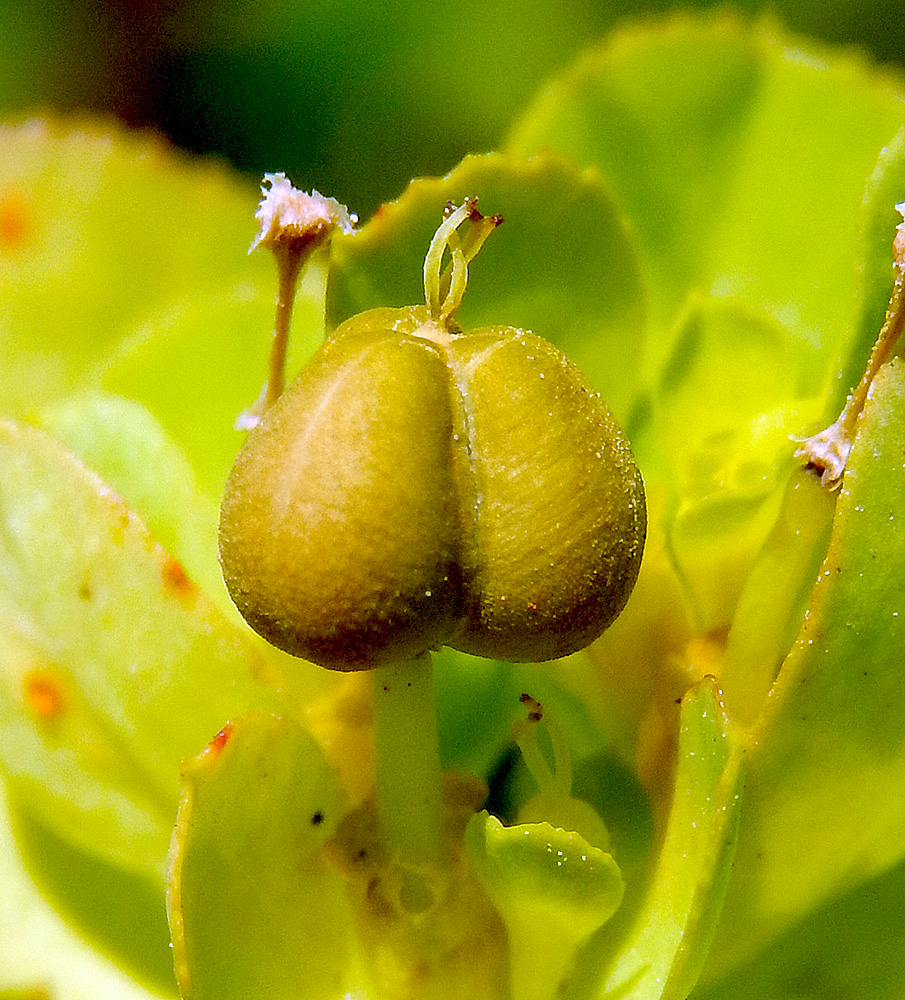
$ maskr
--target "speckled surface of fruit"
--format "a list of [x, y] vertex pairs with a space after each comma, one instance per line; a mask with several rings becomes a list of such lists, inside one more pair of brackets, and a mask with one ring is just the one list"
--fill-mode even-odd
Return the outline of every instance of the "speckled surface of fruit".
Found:
[[572, 653], [593, 641], [621, 611], [638, 574], [646, 526], [643, 484], [626, 439], [607, 408], [574, 365], [546, 341], [521, 330], [501, 326], [464, 333], [432, 319], [424, 307], [366, 312], [340, 327], [249, 435], [229, 477], [221, 509], [220, 551], [227, 588], [247, 622], [276, 646], [334, 669], [361, 669], [413, 656], [444, 644], [482, 656], [519, 661], [542, 661]]

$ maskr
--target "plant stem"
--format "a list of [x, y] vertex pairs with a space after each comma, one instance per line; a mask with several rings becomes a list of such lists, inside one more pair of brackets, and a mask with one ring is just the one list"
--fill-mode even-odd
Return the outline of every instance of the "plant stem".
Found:
[[285, 383], [285, 361], [291, 323], [292, 312], [298, 284], [299, 275], [303, 265], [307, 262], [311, 252], [311, 248], [300, 240], [273, 247], [278, 264], [279, 287], [269, 365], [269, 374], [265, 385], [262, 414], [282, 395]]
[[429, 653], [424, 653], [414, 659], [377, 668], [373, 671], [374, 691], [373, 698], [377, 811], [384, 845], [390, 858], [406, 867], [421, 870], [441, 866], [443, 859], [441, 789], [432, 660]]

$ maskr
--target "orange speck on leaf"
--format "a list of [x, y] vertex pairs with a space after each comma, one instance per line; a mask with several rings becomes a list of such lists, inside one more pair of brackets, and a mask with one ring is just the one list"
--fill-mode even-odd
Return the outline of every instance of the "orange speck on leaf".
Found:
[[58, 717], [64, 712], [66, 707], [64, 695], [59, 685], [54, 679], [44, 672], [34, 672], [26, 677], [24, 683], [24, 691], [26, 703], [33, 713], [43, 719], [53, 719]]
[[205, 751], [212, 756], [218, 756], [222, 751], [232, 734], [233, 728], [232, 723], [227, 723], [210, 742]]
[[186, 598], [194, 595], [196, 589], [194, 584], [179, 561], [173, 557], [167, 557], [163, 563], [162, 576], [165, 588], [171, 593], [182, 598]]
[[24, 196], [19, 191], [9, 190], [0, 195], [0, 252], [13, 252], [19, 249], [23, 244], [28, 231], [29, 215]]

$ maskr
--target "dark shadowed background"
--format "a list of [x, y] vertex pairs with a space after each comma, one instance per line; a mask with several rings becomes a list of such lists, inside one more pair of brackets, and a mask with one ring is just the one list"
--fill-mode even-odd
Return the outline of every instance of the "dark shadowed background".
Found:
[[[446, 172], [467, 152], [497, 147], [510, 121], [548, 77], [617, 24], [640, 14], [653, 17], [676, 7], [667, 0], [484, 0], [391, 1], [357, 0], [258, 0], [254, 3], [217, 0], [0, 0], [0, 116], [15, 117], [38, 110], [86, 110], [114, 115], [131, 125], [157, 128], [191, 152], [217, 154], [251, 175], [282, 168], [300, 185], [333, 194], [366, 218], [381, 201], [396, 196], [412, 176]], [[771, 17], [795, 30], [826, 41], [858, 46], [876, 62], [902, 64], [905, 59], [905, 4], [897, 0], [738, 0], [731, 6], [746, 16]]]

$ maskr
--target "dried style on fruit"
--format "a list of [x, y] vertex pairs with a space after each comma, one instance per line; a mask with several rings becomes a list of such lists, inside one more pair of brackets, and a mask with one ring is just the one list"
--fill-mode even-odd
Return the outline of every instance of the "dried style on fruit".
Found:
[[[645, 491], [628, 442], [608, 409], [575, 366], [551, 344], [522, 329], [495, 327], [464, 332], [452, 321], [465, 289], [467, 265], [500, 219], [481, 217], [473, 201], [447, 213], [425, 261], [425, 306], [365, 311], [340, 326], [252, 431], [230, 474], [221, 508], [220, 555], [229, 592], [248, 623], [282, 649], [336, 669], [359, 669], [409, 658], [444, 645], [491, 658], [540, 662], [572, 653], [597, 638], [621, 611], [638, 575], [646, 526]], [[449, 250], [451, 266], [441, 277], [442, 256]]]

